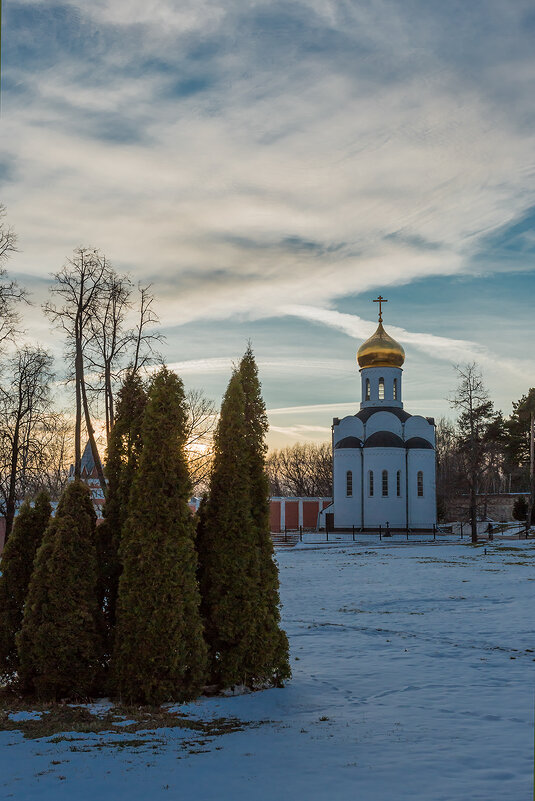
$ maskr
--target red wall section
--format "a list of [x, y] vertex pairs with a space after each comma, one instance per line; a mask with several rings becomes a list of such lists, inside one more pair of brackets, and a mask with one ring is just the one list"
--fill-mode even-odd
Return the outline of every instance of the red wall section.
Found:
[[299, 525], [299, 501], [286, 501], [285, 506], [285, 527], [288, 529], [297, 529]]
[[303, 501], [303, 528], [316, 528], [317, 524], [317, 519], [319, 511], [319, 501]]
[[270, 528], [272, 532], [280, 532], [281, 502], [279, 501], [270, 501]]

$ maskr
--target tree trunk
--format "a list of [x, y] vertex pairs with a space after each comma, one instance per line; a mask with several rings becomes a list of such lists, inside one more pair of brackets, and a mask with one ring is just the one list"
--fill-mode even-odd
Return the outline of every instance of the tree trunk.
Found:
[[75, 383], [76, 399], [75, 422], [75, 455], [74, 474], [76, 480], [80, 480], [81, 476], [81, 421], [82, 413], [81, 390], [82, 358], [81, 347], [77, 332], [75, 367]]
[[99, 453], [97, 447], [94, 435], [94, 430], [92, 426], [84, 381], [82, 376], [81, 387], [81, 391], [87, 432], [96, 469], [99, 481], [104, 497], [106, 496], [107, 486]]
[[471, 538], [473, 544], [477, 543], [477, 493], [475, 484], [472, 484], [470, 488], [470, 511], [471, 533]]
[[13, 435], [13, 440], [10, 469], [9, 486], [6, 502], [5, 527], [5, 531], [4, 546], [12, 530], [15, 515], [16, 501], [16, 482], [19, 451], [19, 442], [20, 420], [17, 420]]
[[113, 425], [114, 419], [113, 392], [111, 374], [111, 364], [107, 363], [105, 365], [105, 393], [104, 391], [105, 399], [106, 421], [106, 437], [108, 443], [111, 429]]
[[528, 532], [533, 522], [535, 511], [535, 452], [534, 444], [535, 436], [535, 416], [533, 412], [531, 412], [530, 419], [530, 494], [528, 504], [528, 510], [526, 520], [526, 529]]

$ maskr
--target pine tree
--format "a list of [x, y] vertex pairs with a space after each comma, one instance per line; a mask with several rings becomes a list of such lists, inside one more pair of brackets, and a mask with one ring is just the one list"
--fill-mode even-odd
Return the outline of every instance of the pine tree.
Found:
[[220, 417], [214, 438], [214, 459], [208, 500], [201, 511], [197, 540], [200, 584], [206, 637], [209, 649], [211, 682], [223, 687], [239, 684], [252, 685], [256, 678], [256, 645], [259, 616], [263, 613], [258, 591], [258, 554], [250, 506], [244, 395], [239, 375], [235, 373], [231, 379], [222, 403]]
[[139, 466], [133, 482], [128, 519], [121, 535], [120, 554], [124, 570], [120, 578], [112, 669], [115, 688], [124, 700], [157, 704], [171, 700], [182, 701], [197, 697], [205, 678], [206, 652], [199, 609], [200, 599], [196, 576], [197, 560], [194, 545], [194, 524], [188, 505], [190, 486], [185, 453], [186, 417], [183, 386], [179, 378], [164, 367], [155, 376], [149, 389], [142, 429], [142, 449]]
[[128, 516], [128, 507], [133, 479], [139, 464], [142, 445], [141, 430], [144, 410], [146, 403], [146, 393], [141, 379], [137, 373], [129, 372], [119, 392], [114, 423], [110, 433], [105, 471], [108, 482], [108, 487], [104, 509], [104, 522], [97, 527], [98, 587], [99, 602], [103, 610], [108, 650], [112, 648], [113, 632], [115, 624], [118, 586], [121, 569], [119, 557], [119, 547], [121, 532]]
[[258, 680], [279, 685], [291, 674], [289, 665], [288, 642], [285, 632], [280, 629], [280, 607], [278, 569], [275, 563], [270, 528], [269, 481], [265, 464], [267, 448], [265, 439], [268, 429], [268, 422], [254, 355], [250, 343], [239, 365], [239, 374], [244, 394], [244, 406], [246, 430], [245, 457], [248, 463], [250, 509], [258, 550], [259, 589], [262, 607], [262, 613], [258, 622], [256, 645], [256, 672]]
[[50, 518], [51, 508], [48, 494], [43, 492], [38, 495], [33, 508], [27, 500], [22, 506], [16, 518], [11, 535], [6, 544], [2, 556], [2, 574], [0, 578], [0, 676], [6, 679], [13, 677], [18, 668], [18, 659], [15, 636], [21, 628], [25, 603], [36, 553], [42, 541], [44, 533]]
[[20, 665], [20, 678], [25, 689], [34, 692], [41, 698], [49, 699], [86, 697], [94, 691], [101, 672], [101, 657], [100, 623], [96, 589], [97, 576], [96, 569], [95, 526], [96, 518], [88, 488], [78, 480], [68, 485], [61, 498], [55, 517], [50, 521], [37, 554], [29, 586], [22, 627], [16, 638]]

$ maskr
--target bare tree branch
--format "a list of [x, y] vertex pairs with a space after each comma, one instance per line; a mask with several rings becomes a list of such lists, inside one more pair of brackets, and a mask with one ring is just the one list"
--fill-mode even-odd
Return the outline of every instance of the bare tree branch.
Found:
[[0, 389], [0, 496], [6, 520], [6, 539], [11, 530], [15, 513], [17, 500], [23, 497], [28, 484], [28, 478], [34, 470], [42, 465], [43, 438], [50, 423], [50, 385], [53, 377], [52, 358], [49, 353], [40, 348], [26, 346], [17, 351], [8, 364], [8, 380]]
[[87, 392], [85, 373], [85, 360], [87, 347], [93, 336], [92, 321], [102, 302], [110, 272], [106, 259], [99, 251], [86, 248], [79, 248], [60, 271], [54, 275], [55, 283], [50, 292], [58, 301], [44, 304], [44, 312], [58, 328], [62, 329], [66, 335], [68, 352], [74, 359], [76, 405], [75, 422], [75, 477], [79, 479], [81, 474], [81, 424], [83, 411], [88, 436], [102, 491], [106, 493], [106, 482], [94, 434]]

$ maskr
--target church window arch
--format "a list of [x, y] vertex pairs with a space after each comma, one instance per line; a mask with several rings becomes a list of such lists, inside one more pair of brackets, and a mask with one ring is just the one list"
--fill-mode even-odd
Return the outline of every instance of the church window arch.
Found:
[[346, 497], [352, 497], [353, 493], [353, 476], [352, 471], [347, 471], [346, 474]]
[[388, 471], [383, 469], [382, 474], [382, 494], [383, 498], [388, 496]]
[[397, 400], [398, 398], [398, 382], [397, 378], [394, 378], [393, 383], [393, 400]]
[[373, 471], [370, 470], [368, 474], [369, 480], [369, 496], [373, 498], [374, 492], [374, 476]]
[[397, 497], [401, 497], [401, 471], [399, 470], [397, 471], [396, 480], [396, 493]]
[[384, 400], [385, 396], [385, 385], [384, 378], [380, 376], [379, 380], [378, 389], [378, 396], [379, 400]]
[[417, 476], [417, 496], [419, 497], [423, 497], [424, 493], [423, 478], [423, 473], [422, 471], [418, 471]]
[[369, 378], [366, 379], [365, 390], [365, 400], [370, 400], [371, 395], [370, 388], [370, 382]]

